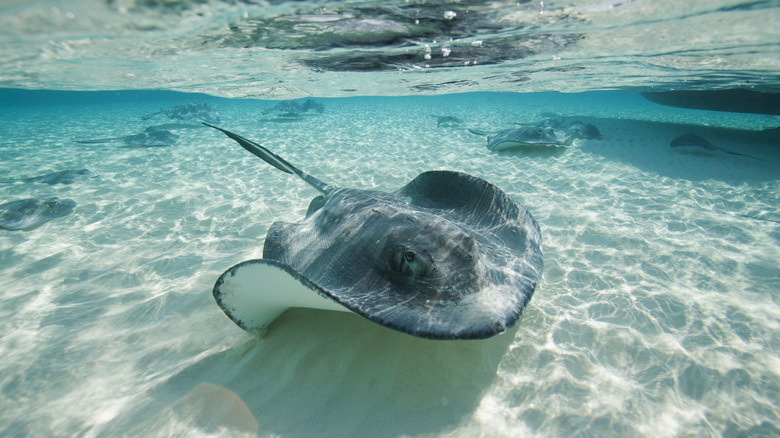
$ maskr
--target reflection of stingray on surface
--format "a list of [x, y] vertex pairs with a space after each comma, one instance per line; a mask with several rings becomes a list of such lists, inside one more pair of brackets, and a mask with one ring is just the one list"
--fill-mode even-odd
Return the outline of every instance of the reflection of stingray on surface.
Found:
[[642, 92], [642, 96], [650, 101], [658, 104], [676, 107], [731, 112], [780, 115], [780, 97], [777, 93], [765, 92], [747, 89], [736, 88], [734, 89], [708, 90], [682, 90], [659, 92]]
[[299, 224], [275, 222], [267, 232], [262, 259], [245, 261], [231, 268], [220, 277], [214, 288], [214, 297], [225, 313], [239, 326], [249, 331], [263, 330], [286, 308], [299, 306], [352, 311], [383, 326], [416, 336], [433, 339], [472, 339], [485, 338], [501, 333], [516, 322], [527, 305], [541, 277], [542, 265], [541, 235], [538, 225], [528, 211], [492, 184], [470, 175], [448, 171], [426, 171], [394, 193], [335, 187], [305, 173], [261, 146], [240, 136], [215, 127], [246, 149], [280, 170], [297, 175], [323, 194], [311, 201], [306, 219]]
[[87, 144], [99, 144], [119, 141], [131, 147], [150, 147], [169, 146], [175, 144], [180, 135], [175, 134], [168, 130], [159, 128], [158, 126], [147, 127], [145, 131], [139, 134], [117, 137], [97, 139], [87, 140], [77, 140], [76, 143]]
[[25, 178], [18, 178], [0, 181], [0, 183], [27, 182], [42, 182], [50, 185], [61, 184], [70, 184], [83, 179], [90, 178], [95, 175], [87, 169], [70, 169], [66, 170], [53, 172], [38, 176]]
[[13, 230], [32, 230], [56, 218], [64, 216], [72, 212], [76, 205], [75, 202], [69, 199], [60, 199], [55, 197], [46, 199], [25, 199], [10, 202], [0, 205], [0, 229]]

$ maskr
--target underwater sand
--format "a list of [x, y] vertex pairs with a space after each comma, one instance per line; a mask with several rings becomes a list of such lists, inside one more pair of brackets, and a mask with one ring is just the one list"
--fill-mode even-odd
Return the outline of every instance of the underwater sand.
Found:
[[[0, 185], [1, 200], [56, 196], [77, 201], [75, 212], [29, 232], [0, 232], [0, 435], [7, 436], [501, 436], [774, 436], [780, 430], [780, 308], [776, 300], [780, 284], [780, 150], [776, 140], [753, 132], [778, 126], [774, 117], [664, 108], [631, 93], [541, 94], [474, 94], [430, 97], [323, 99], [327, 111], [285, 124], [260, 114], [275, 102], [212, 100], [222, 116], [221, 126], [259, 142], [311, 174], [337, 185], [393, 191], [427, 169], [448, 169], [466, 172], [496, 184], [530, 211], [541, 226], [545, 254], [543, 279], [519, 324], [489, 341], [429, 341], [394, 332], [349, 313], [296, 309], [281, 315], [266, 338], [258, 340], [234, 325], [215, 304], [210, 291], [221, 272], [243, 260], [260, 257], [266, 231], [275, 220], [299, 221], [316, 192], [299, 180], [275, 170], [214, 130], [182, 129], [176, 146], [155, 148], [76, 144], [74, 140], [129, 135], [149, 126], [139, 118], [162, 107], [189, 102], [187, 95], [169, 101], [0, 107], [0, 160], [3, 176], [29, 176], [85, 166], [98, 176], [69, 185], [26, 183]], [[605, 137], [601, 140], [578, 140], [567, 150], [493, 154], [466, 127], [501, 129], [542, 118], [549, 112], [595, 123]], [[669, 140], [684, 132], [695, 132], [722, 147], [757, 157], [764, 161], [720, 153], [683, 154], [669, 148]], [[463, 117], [462, 128], [437, 128], [432, 114]]]

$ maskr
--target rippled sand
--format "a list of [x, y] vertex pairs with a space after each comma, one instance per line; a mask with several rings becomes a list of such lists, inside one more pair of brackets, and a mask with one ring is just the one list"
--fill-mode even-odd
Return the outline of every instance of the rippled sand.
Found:
[[[545, 252], [545, 275], [523, 318], [511, 331], [486, 341], [458, 342], [421, 340], [385, 329], [349, 313], [295, 309], [283, 314], [265, 339], [256, 340], [230, 322], [211, 298], [211, 287], [223, 270], [243, 260], [260, 257], [264, 236], [273, 220], [299, 220], [316, 192], [302, 182], [271, 168], [220, 134], [206, 129], [181, 130], [178, 144], [165, 148], [124, 148], [113, 145], [79, 145], [72, 140], [127, 135], [146, 127], [139, 117], [166, 104], [160, 103], [0, 108], [0, 157], [4, 174], [27, 176], [68, 168], [90, 168], [98, 177], [62, 187], [35, 183], [0, 185], [1, 200], [54, 196], [76, 200], [76, 211], [30, 232], [0, 232], [0, 435], [204, 435], [216, 433], [273, 436], [413, 435], [583, 436], [774, 435], [780, 428], [780, 362], [778, 358], [780, 227], [777, 143], [736, 130], [770, 128], [776, 120], [765, 116], [731, 115], [663, 108], [633, 95], [515, 95], [477, 94], [431, 98], [388, 98], [325, 100], [326, 112], [286, 123], [265, 120], [261, 113], [272, 102], [216, 100], [224, 127], [256, 140], [317, 177], [339, 185], [393, 191], [426, 169], [460, 170], [491, 181], [528, 208], [541, 225]], [[465, 127], [502, 128], [543, 117], [543, 112], [574, 116], [597, 125], [605, 139], [576, 141], [569, 150], [493, 154]], [[672, 137], [693, 129], [719, 146], [759, 157], [764, 161], [724, 154], [682, 154], [667, 146]], [[462, 128], [438, 128], [432, 115], [452, 115], [465, 119]]]

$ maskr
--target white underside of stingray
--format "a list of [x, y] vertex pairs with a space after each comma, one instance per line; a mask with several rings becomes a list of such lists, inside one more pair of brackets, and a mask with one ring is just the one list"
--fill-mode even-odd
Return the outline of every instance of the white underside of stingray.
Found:
[[[313, 287], [302, 277], [288, 268], [272, 261], [258, 259], [247, 261], [235, 266], [223, 274], [215, 286], [214, 294], [220, 305], [232, 320], [245, 330], [263, 335], [274, 320], [282, 313], [290, 308], [307, 308], [350, 312], [347, 308], [332, 300], [312, 291]], [[231, 303], [241, 303], [235, 306]]]

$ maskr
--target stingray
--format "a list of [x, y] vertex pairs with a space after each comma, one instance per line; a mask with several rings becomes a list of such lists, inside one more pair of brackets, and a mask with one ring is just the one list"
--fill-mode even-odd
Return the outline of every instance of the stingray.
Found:
[[231, 267], [219, 277], [213, 289], [214, 299], [231, 320], [249, 332], [262, 333], [280, 313], [290, 307], [307, 307], [351, 311], [383, 326], [418, 337], [433, 339], [484, 339], [505, 331], [517, 321], [528, 304], [541, 277], [543, 264], [540, 228], [529, 212], [497, 187], [479, 178], [455, 171], [429, 171], [420, 174], [409, 183], [392, 193], [336, 187], [308, 174], [256, 143], [218, 127], [213, 126], [277, 169], [298, 176], [322, 194], [311, 201], [305, 219], [298, 223], [274, 221], [267, 234], [261, 259], [248, 260]]
[[180, 105], [169, 108], [163, 109], [159, 111], [142, 117], [142, 120], [146, 120], [154, 116], [162, 114], [171, 119], [186, 120], [199, 121], [211, 123], [219, 123], [220, 119], [219, 114], [216, 110], [205, 103], [199, 102], [194, 102], [186, 104]]
[[157, 126], [152, 126], [147, 128], [144, 132], [138, 134], [118, 137], [76, 141], [77, 143], [88, 144], [95, 144], [119, 141], [131, 147], [146, 147], [169, 146], [175, 144], [179, 136], [166, 129], [162, 129]]
[[262, 112], [262, 114], [266, 115], [272, 112], [280, 112], [286, 114], [288, 118], [292, 114], [297, 114], [299, 115], [307, 112], [312, 109], [320, 114], [323, 114], [325, 108], [323, 104], [310, 98], [308, 98], [301, 101], [289, 100], [280, 102], [274, 106]]
[[280, 114], [275, 117], [267, 120], [276, 123], [286, 123], [295, 122], [299, 121], [303, 119], [303, 114], [296, 112], [289, 112]]
[[565, 139], [560, 139], [552, 128], [528, 125], [518, 127], [501, 131], [491, 137], [489, 132], [471, 129], [468, 130], [475, 135], [487, 135], [487, 148], [491, 151], [503, 151], [521, 148], [549, 148], [553, 147], [558, 148], [566, 147], [572, 144], [574, 136], [570, 135]]
[[680, 148], [680, 150], [689, 150], [693, 151], [697, 150], [716, 151], [721, 151], [729, 154], [747, 157], [757, 160], [764, 161], [759, 158], [725, 149], [714, 145], [707, 140], [693, 133], [686, 133], [676, 137], [670, 142], [670, 146], [674, 148]]
[[[555, 130], [561, 130], [565, 131], [567, 137], [570, 137], [582, 139], [599, 139], [603, 138], [602, 135], [596, 126], [592, 124], [574, 120], [568, 123], [568, 119], [566, 117], [550, 113], [542, 113], [548, 117], [546, 117], [533, 125], [544, 128], [551, 128]], [[524, 124], [518, 124], [522, 126]]]
[[455, 127], [463, 123], [462, 119], [452, 116], [440, 116], [432, 115], [431, 117], [437, 118], [437, 127]]
[[91, 177], [95, 175], [87, 169], [71, 169], [49, 173], [42, 175], [33, 177], [7, 180], [1, 181], [3, 183], [9, 183], [21, 181], [26, 182], [42, 182], [50, 185], [61, 184], [71, 184], [79, 180]]
[[603, 137], [599, 130], [595, 125], [578, 121], [572, 121], [567, 130], [567, 133], [571, 136], [575, 138], [586, 139], [602, 139]]
[[38, 227], [56, 218], [64, 216], [72, 212], [76, 205], [75, 201], [68, 199], [61, 199], [54, 197], [46, 199], [25, 199], [10, 202], [0, 205], [0, 229], [13, 230], [30, 230]]

